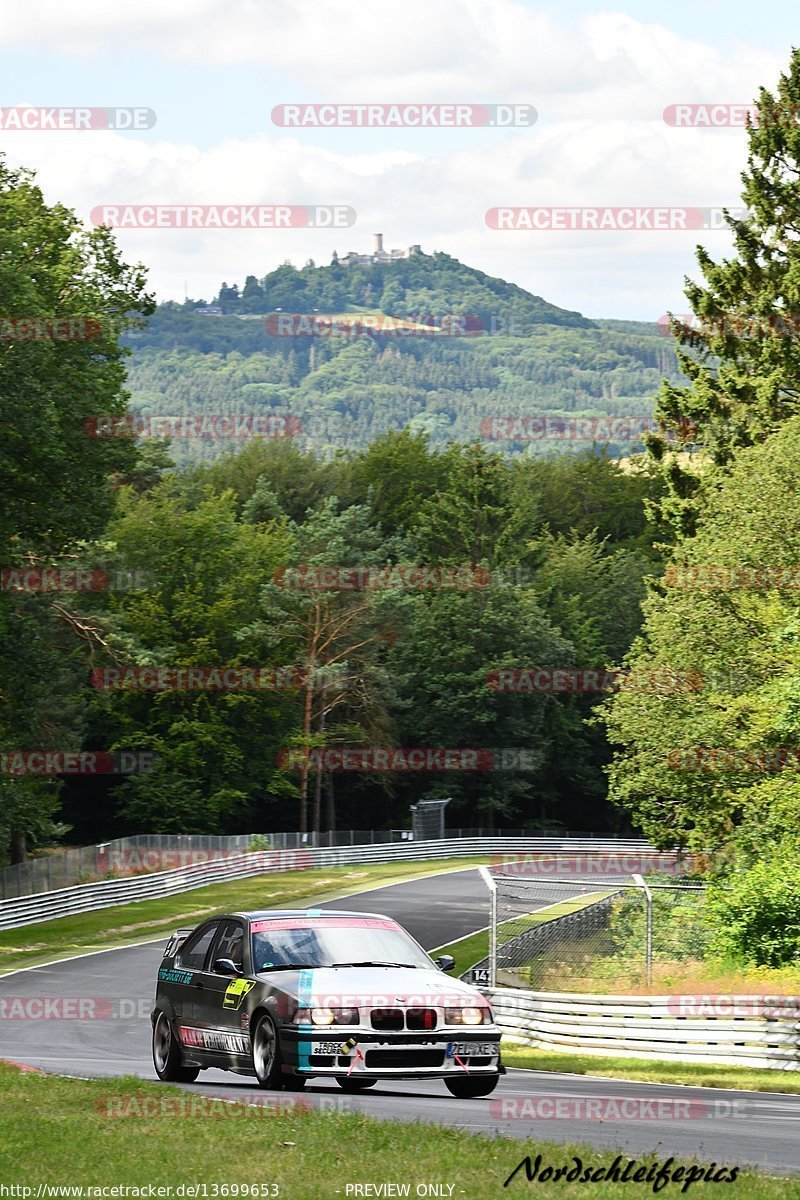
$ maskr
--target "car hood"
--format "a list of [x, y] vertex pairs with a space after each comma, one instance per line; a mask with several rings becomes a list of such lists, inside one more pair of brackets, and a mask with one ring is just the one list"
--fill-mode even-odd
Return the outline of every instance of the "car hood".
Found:
[[446, 975], [437, 969], [419, 969], [395, 967], [327, 967], [296, 971], [261, 972], [258, 977], [270, 986], [291, 995], [303, 1006], [341, 1007], [389, 1007], [399, 1004], [407, 1006], [438, 1007], [486, 1002], [474, 986]]

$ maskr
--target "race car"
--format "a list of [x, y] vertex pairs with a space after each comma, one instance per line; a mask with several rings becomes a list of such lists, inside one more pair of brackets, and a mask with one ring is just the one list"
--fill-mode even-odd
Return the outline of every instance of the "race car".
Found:
[[158, 974], [152, 1020], [154, 1069], [161, 1080], [193, 1082], [201, 1070], [215, 1068], [255, 1077], [262, 1088], [300, 1090], [311, 1077], [333, 1077], [344, 1090], [354, 1092], [373, 1086], [378, 1080], [442, 1078], [450, 1092], [459, 1099], [490, 1095], [504, 1070], [500, 1056], [500, 1035], [489, 1001], [472, 985], [443, 977], [455, 964], [448, 954], [433, 960], [399, 924], [386, 916], [345, 911], [308, 909], [233, 913], [207, 919], [194, 930], [179, 929], [169, 938]]

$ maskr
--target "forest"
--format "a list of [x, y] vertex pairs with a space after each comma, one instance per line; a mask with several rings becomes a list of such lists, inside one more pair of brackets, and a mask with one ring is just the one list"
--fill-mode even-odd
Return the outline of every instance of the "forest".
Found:
[[[798, 126], [767, 120], [748, 129], [749, 154], [742, 180], [744, 215], [728, 216], [733, 255], [718, 262], [698, 247], [698, 280], [686, 282], [692, 324], [672, 319], [669, 340], [652, 326], [588, 321], [443, 256], [420, 256], [385, 267], [284, 267], [203, 302], [155, 305], [143, 266], [123, 263], [110, 229], [85, 230], [69, 209], [47, 205], [31, 174], [0, 165], [0, 225], [6, 247], [0, 278], [3, 315], [97, 319], [91, 339], [5, 337], [0, 345], [0, 388], [7, 420], [0, 456], [0, 521], [6, 550], [0, 592], [0, 836], [6, 857], [15, 862], [64, 838], [83, 843], [129, 832], [229, 832], [408, 827], [410, 804], [448, 796], [450, 825], [643, 833], [660, 847], [686, 846], [733, 882], [726, 926], [740, 949], [777, 935], [777, 956], [795, 954], [799, 824], [800, 424], [797, 208]], [[343, 438], [180, 439], [86, 436], [101, 413], [123, 426], [147, 405], [159, 412], [334, 414], [347, 425]], [[508, 446], [475, 435], [475, 421], [515, 413], [648, 416], [640, 445]], [[424, 336], [395, 339], [365, 328], [354, 338], [270, 339], [262, 315], [291, 311], [385, 312], [428, 326]], [[16, 770], [20, 751], [145, 754], [150, 770], [94, 775]], [[501, 332], [454, 339], [429, 330], [445, 312], [496, 320]], [[800, 108], [800, 53], [772, 96], [762, 90], [760, 112]], [[76, 588], [75, 576], [107, 582]]]
[[[675, 344], [666, 325], [615, 321], [597, 322], [556, 307], [506, 281], [492, 278], [439, 252], [383, 264], [281, 266], [260, 279], [250, 274], [241, 290], [224, 282], [213, 299], [160, 304], [144, 327], [130, 330], [123, 341], [132, 351], [128, 374], [132, 412], [140, 417], [269, 414], [296, 417], [298, 444], [322, 456], [369, 445], [376, 437], [403, 429], [427, 434], [433, 446], [482, 439], [487, 420], [498, 416], [618, 417], [648, 420], [661, 379], [681, 380]], [[416, 320], [411, 331], [360, 326], [308, 336], [309, 322], [288, 325], [292, 336], [282, 336], [277, 314], [337, 314], [353, 322], [377, 315]], [[173, 441], [172, 456], [179, 465], [211, 461], [225, 451], [225, 442], [212, 437]], [[505, 453], [543, 455], [564, 445], [535, 437], [497, 442]], [[623, 433], [621, 440], [604, 439], [610, 453], [620, 456], [643, 450], [641, 438]]]

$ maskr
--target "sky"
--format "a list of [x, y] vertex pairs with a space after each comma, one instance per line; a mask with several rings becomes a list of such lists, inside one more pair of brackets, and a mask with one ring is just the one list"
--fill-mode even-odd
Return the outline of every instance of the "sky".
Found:
[[[119, 228], [116, 236], [127, 260], [144, 262], [158, 299], [211, 298], [223, 281], [242, 284], [247, 273], [262, 276], [283, 262], [326, 264], [333, 251], [369, 250], [374, 232], [384, 233], [384, 246], [443, 251], [482, 271], [510, 280], [560, 306], [595, 317], [655, 320], [667, 312], [685, 313], [684, 278], [698, 276], [693, 253], [699, 241], [718, 259], [731, 250], [727, 233], [708, 229], [492, 228], [485, 216], [490, 209], [729, 208], [740, 204], [740, 175], [746, 163], [746, 129], [739, 127], [675, 127], [663, 119], [670, 104], [747, 106], [763, 85], [772, 91], [796, 41], [797, 6], [780, 0], [769, 7], [718, 0], [677, 0], [669, 5], [642, 0], [619, 7], [579, 0], [560, 6], [513, 0], [405, 0], [399, 5], [357, 5], [334, 0], [152, 0], [27, 0], [0, 13], [0, 146], [10, 165], [34, 168], [48, 201], [68, 204], [89, 225], [103, 206], [292, 205], [349, 206], [356, 222], [347, 228]], [[534, 106], [536, 123], [506, 127], [413, 128], [282, 127], [272, 119], [276, 105], [496, 104]], [[14, 129], [7, 110], [22, 107], [151, 109], [150, 129]]]

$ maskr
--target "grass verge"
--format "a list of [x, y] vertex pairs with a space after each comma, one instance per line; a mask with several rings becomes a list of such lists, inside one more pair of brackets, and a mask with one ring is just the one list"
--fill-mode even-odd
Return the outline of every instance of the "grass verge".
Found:
[[[3, 1184], [29, 1187], [35, 1197], [37, 1186], [128, 1187], [140, 1189], [194, 1185], [199, 1196], [277, 1196], [282, 1200], [345, 1200], [347, 1183], [406, 1184], [414, 1197], [418, 1185], [444, 1184], [440, 1195], [492, 1200], [503, 1194], [503, 1183], [525, 1156], [542, 1155], [541, 1167], [572, 1166], [575, 1155], [592, 1171], [611, 1164], [616, 1154], [583, 1146], [488, 1138], [433, 1124], [381, 1122], [347, 1109], [347, 1097], [333, 1097], [345, 1111], [333, 1108], [321, 1113], [298, 1107], [252, 1109], [209, 1101], [192, 1094], [128, 1078], [117, 1080], [76, 1080], [23, 1072], [0, 1064], [0, 1174]], [[800, 1197], [800, 1179], [768, 1177], [749, 1170], [723, 1188], [725, 1196], [753, 1200], [783, 1200]], [[591, 1196], [598, 1200], [653, 1194], [653, 1183], [592, 1182]], [[547, 1195], [578, 1196], [588, 1189], [561, 1180], [549, 1183]], [[719, 1194], [719, 1188], [702, 1182], [691, 1185], [690, 1195]], [[524, 1169], [510, 1182], [510, 1192], [527, 1193]], [[664, 1153], [637, 1156], [637, 1164], [646, 1166], [669, 1157]], [[665, 1196], [682, 1194], [680, 1178], [662, 1190]], [[203, 1115], [180, 1115], [200, 1100]], [[664, 1139], [664, 1130], [654, 1130], [654, 1142]], [[689, 1162], [672, 1161], [671, 1171]]]
[[106, 908], [13, 929], [0, 931], [0, 973], [75, 954], [146, 940], [181, 925], [195, 925], [209, 914], [240, 909], [336, 899], [373, 887], [412, 879], [447, 870], [463, 869], [489, 862], [487, 857], [470, 859], [445, 859], [434, 862], [398, 862], [356, 865], [269, 874], [221, 883], [170, 896]]
[[751, 1069], [735, 1066], [610, 1057], [554, 1052], [503, 1041], [502, 1062], [508, 1066], [544, 1071], [658, 1083], [691, 1085], [723, 1089], [737, 1089], [766, 1092], [800, 1093], [800, 1071], [785, 1071], [766, 1069]]

